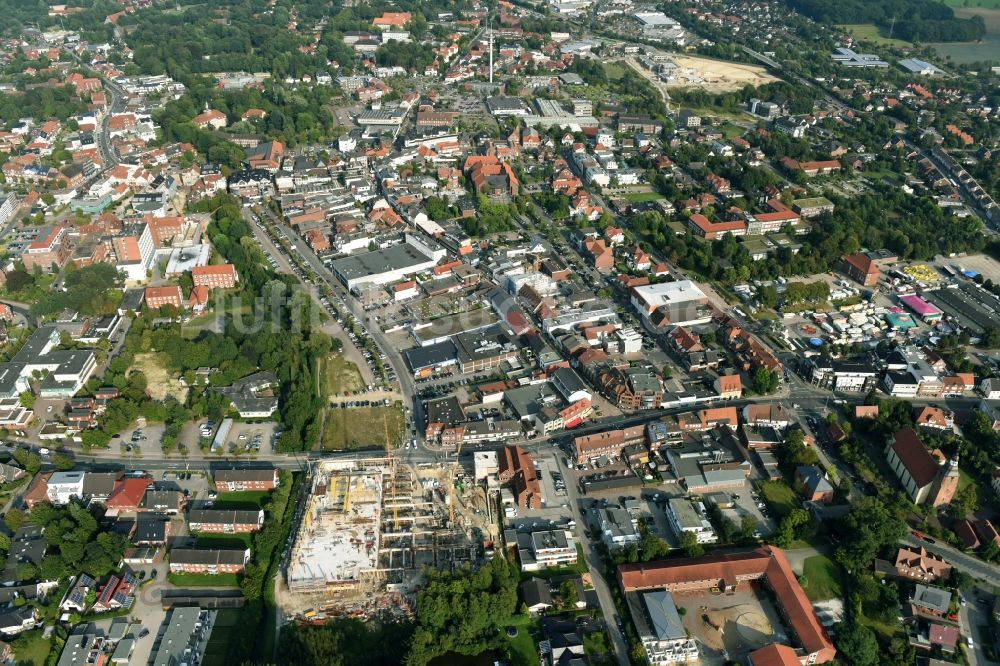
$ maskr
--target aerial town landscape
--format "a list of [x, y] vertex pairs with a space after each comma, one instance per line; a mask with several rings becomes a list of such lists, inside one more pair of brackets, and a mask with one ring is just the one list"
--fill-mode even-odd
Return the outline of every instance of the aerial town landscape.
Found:
[[0, 0], [0, 562], [0, 663], [36, 666], [372, 665], [377, 666], [888, 665], [1000, 664], [1000, 128], [1000, 0], [423, 0]]

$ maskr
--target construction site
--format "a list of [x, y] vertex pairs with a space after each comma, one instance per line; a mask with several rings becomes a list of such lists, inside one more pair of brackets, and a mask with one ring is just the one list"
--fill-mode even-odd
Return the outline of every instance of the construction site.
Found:
[[[279, 587], [280, 607], [287, 618], [319, 621], [338, 616], [367, 617], [380, 612], [412, 613], [414, 592], [420, 584], [423, 568], [449, 570], [480, 559], [487, 553], [497, 529], [495, 511], [489, 511], [485, 491], [480, 487], [465, 487], [456, 480], [457, 465], [426, 465], [417, 470], [390, 456], [348, 461], [322, 461], [314, 464], [309, 498], [288, 561], [285, 584]], [[456, 500], [456, 489], [467, 498]]]

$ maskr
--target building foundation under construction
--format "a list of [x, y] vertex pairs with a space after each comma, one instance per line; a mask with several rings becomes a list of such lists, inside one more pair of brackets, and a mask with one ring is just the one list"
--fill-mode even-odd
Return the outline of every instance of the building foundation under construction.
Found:
[[[471, 531], [453, 528], [449, 523], [447, 496], [442, 492], [417, 481], [412, 470], [390, 456], [348, 461], [319, 461], [313, 466], [311, 493], [288, 562], [286, 577], [288, 593], [297, 600], [293, 605], [310, 617], [346, 614], [364, 616], [383, 608], [406, 609], [424, 568], [451, 569], [477, 557], [480, 544]], [[290, 615], [300, 614], [289, 607]]]

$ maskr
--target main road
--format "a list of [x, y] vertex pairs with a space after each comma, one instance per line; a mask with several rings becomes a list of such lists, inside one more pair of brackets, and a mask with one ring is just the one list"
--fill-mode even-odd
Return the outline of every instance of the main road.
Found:
[[[395, 372], [404, 404], [412, 408], [411, 423], [418, 424], [423, 422], [422, 405], [417, 397], [414, 383], [408, 367], [399, 351], [385, 336], [376, 322], [372, 320], [360, 304], [296, 232], [275, 215], [268, 207], [262, 206], [259, 210], [269, 219], [272, 225], [283, 233], [289, 244], [307, 264], [320, 281], [339, 297], [357, 322], [361, 323], [380, 351], [386, 355], [386, 360]], [[418, 427], [416, 440], [420, 445], [423, 440]], [[278, 250], [288, 254], [287, 250], [279, 246]], [[320, 297], [314, 292], [314, 298]]]

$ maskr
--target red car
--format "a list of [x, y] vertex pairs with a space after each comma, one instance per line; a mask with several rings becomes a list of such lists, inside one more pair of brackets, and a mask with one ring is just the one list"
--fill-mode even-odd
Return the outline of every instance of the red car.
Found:
[[911, 533], [915, 538], [920, 539], [924, 539], [924, 535], [921, 533], [917, 531], [911, 531]]

